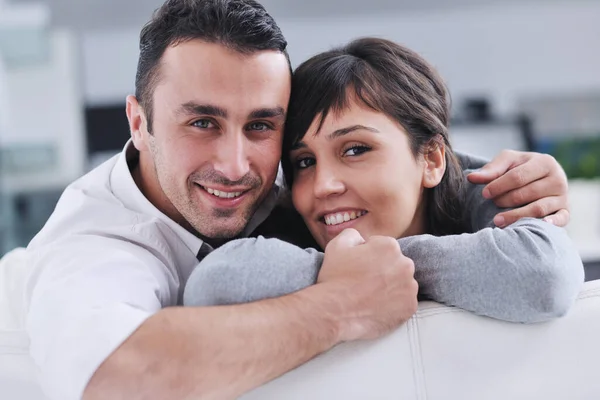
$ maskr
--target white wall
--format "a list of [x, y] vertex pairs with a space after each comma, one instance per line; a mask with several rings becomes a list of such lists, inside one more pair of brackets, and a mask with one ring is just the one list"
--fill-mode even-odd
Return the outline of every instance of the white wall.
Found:
[[551, 5], [529, 4], [479, 8], [434, 14], [421, 14], [401, 17], [395, 16], [361, 17], [332, 22], [319, 21], [308, 28], [297, 22], [284, 22], [283, 27], [286, 33], [295, 60], [303, 60], [312, 54], [353, 37], [363, 35], [380, 35], [402, 43], [419, 52], [437, 66], [449, 85], [454, 96], [470, 93], [487, 93], [493, 96], [502, 110], [512, 110], [516, 96], [532, 92], [549, 92], [600, 89], [600, 4], [588, 2], [566, 2]]
[[[433, 13], [417, 13], [398, 15], [364, 15], [348, 18], [298, 19], [278, 20], [290, 44], [290, 54], [295, 65], [312, 55], [359, 36], [372, 35], [385, 37], [400, 42], [418, 51], [437, 66], [447, 81], [456, 100], [467, 93], [491, 95], [500, 111], [511, 111], [515, 106], [515, 100], [520, 94], [567, 92], [600, 89], [600, 2], [565, 1], [545, 5], [541, 3], [478, 7]], [[102, 103], [120, 101], [133, 90], [138, 51], [137, 46], [139, 31], [139, 27], [113, 33], [90, 32], [83, 35], [85, 98], [92, 103]]]
[[28, 185], [28, 178], [33, 186], [39, 187], [40, 180], [48, 185], [52, 182], [69, 182], [84, 173], [85, 157], [85, 135], [83, 117], [82, 94], [80, 89], [79, 60], [77, 53], [77, 41], [73, 35], [63, 30], [58, 30], [51, 33], [50, 43], [52, 57], [45, 63], [6, 69], [6, 104], [0, 111], [7, 112], [10, 117], [7, 128], [2, 137], [2, 144], [6, 146], [49, 143], [56, 146], [58, 153], [58, 164], [54, 170], [45, 171], [39, 176], [15, 177], [15, 185]]
[[136, 72], [139, 52], [138, 48], [140, 28], [108, 32], [104, 31], [97, 31], [85, 33], [81, 36], [81, 48], [83, 64], [84, 97], [89, 104], [101, 104], [119, 102], [125, 103], [125, 97], [134, 92]]

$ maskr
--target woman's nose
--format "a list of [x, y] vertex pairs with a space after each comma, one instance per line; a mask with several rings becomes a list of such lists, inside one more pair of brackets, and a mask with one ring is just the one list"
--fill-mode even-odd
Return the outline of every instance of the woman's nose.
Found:
[[338, 195], [345, 191], [345, 186], [342, 179], [338, 175], [335, 170], [326, 167], [320, 166], [317, 163], [314, 182], [314, 196], [321, 199], [329, 197], [329, 196]]

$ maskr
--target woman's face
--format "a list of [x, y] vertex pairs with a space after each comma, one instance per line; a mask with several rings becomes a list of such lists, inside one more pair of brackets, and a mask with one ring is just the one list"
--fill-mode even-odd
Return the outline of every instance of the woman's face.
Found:
[[432, 187], [438, 184], [445, 168], [443, 149], [438, 150], [438, 154], [413, 156], [407, 133], [396, 121], [357, 102], [352, 102], [347, 109], [339, 113], [329, 113], [317, 135], [318, 117], [313, 123], [300, 143], [290, 154], [295, 176], [292, 191], [294, 204], [318, 243], [323, 248], [345, 228], [357, 229], [365, 239], [373, 235], [383, 235], [397, 238], [424, 233], [423, 204], [424, 187]]

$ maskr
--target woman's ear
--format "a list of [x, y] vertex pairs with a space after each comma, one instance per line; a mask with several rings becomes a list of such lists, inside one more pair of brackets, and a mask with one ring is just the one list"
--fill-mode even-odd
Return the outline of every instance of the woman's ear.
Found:
[[422, 186], [426, 188], [432, 188], [437, 186], [441, 182], [446, 170], [445, 147], [443, 143], [439, 143], [438, 140], [432, 140], [425, 150], [423, 157], [425, 165], [423, 172], [423, 177]]

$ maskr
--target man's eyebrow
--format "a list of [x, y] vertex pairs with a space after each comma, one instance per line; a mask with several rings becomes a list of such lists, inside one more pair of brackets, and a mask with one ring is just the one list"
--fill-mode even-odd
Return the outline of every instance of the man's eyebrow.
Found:
[[220, 107], [208, 104], [200, 104], [193, 102], [189, 102], [182, 105], [178, 111], [178, 113], [188, 115], [207, 115], [216, 117], [227, 118], [227, 111]]
[[264, 108], [255, 110], [250, 113], [249, 118], [250, 119], [272, 118], [281, 117], [285, 117], [285, 110], [281, 107], [275, 107], [273, 108]]
[[[333, 132], [328, 135], [328, 140], [332, 140], [358, 130], [366, 130], [375, 133], [380, 133], [380, 131], [374, 128], [362, 125], [355, 125], [339, 129]], [[291, 151], [297, 150], [302, 148], [306, 148], [308, 146], [304, 142], [299, 141], [291, 147]]]

